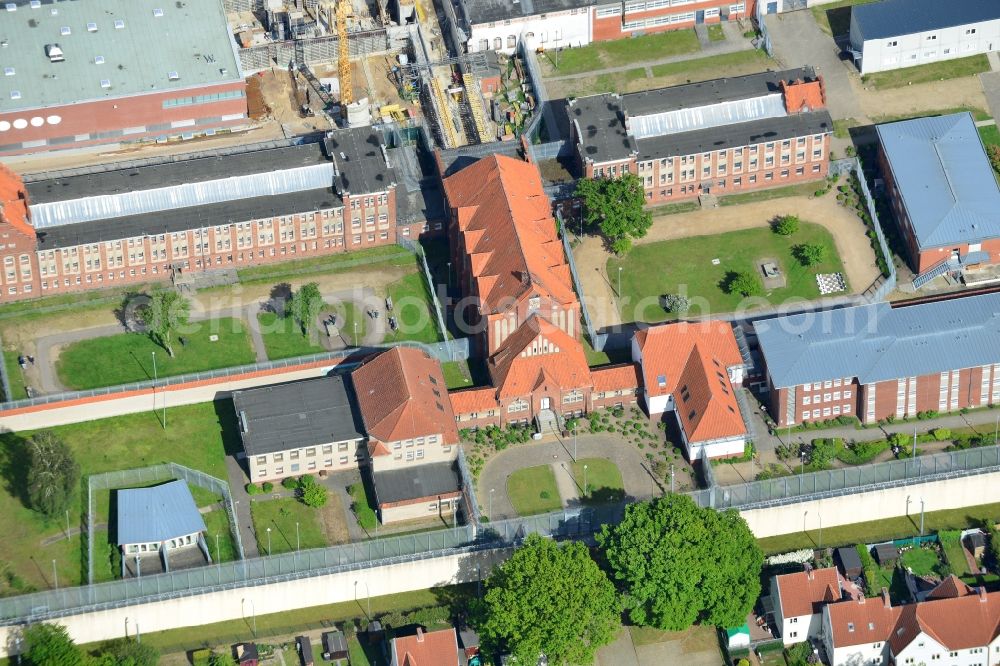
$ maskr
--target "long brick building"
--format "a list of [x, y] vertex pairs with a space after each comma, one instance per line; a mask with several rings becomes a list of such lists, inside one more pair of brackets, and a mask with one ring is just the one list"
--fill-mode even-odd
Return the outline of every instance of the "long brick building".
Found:
[[829, 147], [834, 123], [825, 108], [824, 82], [811, 67], [797, 69], [721, 79], [623, 95], [609, 93], [570, 100], [567, 109], [580, 177], [592, 178], [615, 177], [630, 173], [642, 178], [647, 203], [653, 204], [692, 198], [705, 194], [723, 195], [826, 178], [829, 167]]
[[178, 3], [153, 0], [6, 0], [0, 14], [0, 68], [0, 155], [14, 155], [119, 143], [192, 137], [247, 124], [246, 88], [222, 4], [217, 0], [187, 0]]
[[834, 419], [839, 416], [856, 417], [867, 425], [890, 417], [911, 418], [922, 412], [954, 413], [962, 409], [1000, 404], [1000, 292], [918, 304], [894, 306], [884, 303], [767, 319], [754, 323], [770, 389], [769, 412], [779, 426]]
[[9, 170], [0, 171], [0, 192], [6, 201], [0, 215], [0, 259], [4, 267], [0, 302], [105, 287], [178, 278], [189, 272], [231, 268], [348, 251], [395, 243], [399, 237], [414, 239], [443, 230], [441, 221], [429, 223], [426, 216], [408, 210], [410, 196], [397, 186], [398, 174], [379, 135], [369, 128], [334, 131], [322, 141], [295, 145], [256, 145], [224, 156], [196, 155], [180, 160], [106, 171], [99, 169], [25, 183]]

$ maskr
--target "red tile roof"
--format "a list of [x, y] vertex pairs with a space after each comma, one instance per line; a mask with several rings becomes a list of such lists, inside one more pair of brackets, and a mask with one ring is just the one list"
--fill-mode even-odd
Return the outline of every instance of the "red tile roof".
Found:
[[564, 390], [592, 387], [591, 375], [581, 343], [539, 315], [534, 314], [505, 340], [489, 360], [488, 365], [493, 384], [500, 399], [527, 395], [540, 385], [549, 382]]
[[394, 666], [458, 666], [458, 645], [456, 633], [453, 628], [429, 632], [424, 632], [419, 628], [417, 635], [393, 638], [392, 645]]
[[641, 369], [638, 363], [629, 363], [620, 365], [610, 366], [592, 369], [591, 374], [594, 386], [594, 391], [600, 392], [613, 391], [624, 389], [637, 389], [641, 384]]
[[735, 389], [730, 382], [726, 368], [714, 357], [702, 352], [699, 344], [694, 346], [678, 382], [679, 386], [674, 392], [675, 408], [689, 442], [702, 442], [746, 435], [747, 431], [735, 395]]
[[449, 392], [453, 412], [457, 415], [462, 414], [479, 413], [498, 408], [495, 388], [489, 387], [481, 388], [472, 388]]
[[926, 599], [928, 600], [959, 597], [972, 595], [977, 593], [971, 587], [962, 581], [954, 574], [950, 574], [927, 595]]
[[372, 358], [353, 371], [351, 376], [366, 431], [370, 439], [388, 443], [438, 433], [443, 433], [443, 445], [457, 444], [458, 436], [454, 416], [439, 362], [418, 349], [407, 347], [395, 347]]
[[30, 223], [30, 212], [28, 208], [27, 192], [21, 178], [5, 165], [0, 164], [0, 220], [9, 224], [22, 234], [34, 238], [34, 230]]
[[[696, 343], [702, 352], [715, 358], [726, 368], [744, 364], [730, 323], [721, 321], [707, 321], [694, 323], [686, 322], [657, 326], [638, 331], [636, 335], [641, 352], [644, 386], [650, 396], [659, 396], [673, 393], [681, 374]], [[657, 378], [662, 375], [666, 381], [661, 385]]]
[[478, 161], [445, 179], [444, 185], [449, 207], [456, 209], [457, 231], [463, 235], [474, 279], [474, 294], [480, 298], [483, 314], [509, 311], [513, 304], [533, 295], [543, 296], [566, 306], [575, 305], [577, 301], [564, 251], [556, 230], [556, 224], [536, 166], [530, 163], [499, 155], [492, 155]]
[[799, 617], [822, 612], [823, 605], [841, 600], [838, 571], [834, 566], [809, 572], [805, 571], [776, 576], [781, 610], [783, 618]]

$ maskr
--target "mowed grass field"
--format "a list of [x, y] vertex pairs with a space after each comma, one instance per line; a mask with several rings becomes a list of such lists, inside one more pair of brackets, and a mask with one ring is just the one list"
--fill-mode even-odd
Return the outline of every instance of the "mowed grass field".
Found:
[[[61, 350], [56, 365], [59, 380], [70, 390], [81, 390], [151, 380], [154, 376], [152, 354], [156, 354], [156, 376], [165, 377], [253, 363], [256, 358], [243, 321], [235, 318], [219, 318], [189, 323], [174, 336], [172, 347], [176, 356], [171, 357], [145, 334], [125, 333], [71, 343]], [[186, 344], [180, 345], [177, 335], [184, 338]]]
[[507, 490], [509, 498], [516, 512], [521, 516], [527, 516], [556, 510], [561, 507], [561, 499], [557, 488], [553, 470], [548, 464], [518, 470], [509, 476], [507, 482]]
[[[226, 479], [225, 451], [235, 451], [240, 445], [236, 420], [229, 400], [171, 408], [167, 412], [168, 428], [162, 428], [159, 411], [110, 418], [51, 428], [72, 449], [84, 475], [114, 470], [135, 468], [172, 461]], [[85, 572], [79, 534], [43, 545], [43, 540], [65, 534], [67, 520], [64, 514], [50, 520], [27, 507], [25, 486], [27, 466], [26, 440], [32, 433], [0, 433], [0, 530], [5, 536], [0, 542], [0, 568], [16, 575], [28, 586], [44, 590], [52, 585], [52, 560], [56, 561], [60, 585], [77, 585], [83, 581]], [[80, 527], [86, 504], [85, 481], [70, 503], [69, 523], [71, 530]], [[0, 577], [0, 595], [13, 592], [6, 578]]]
[[[705, 315], [732, 312], [742, 305], [748, 308], [780, 303], [789, 298], [813, 299], [820, 296], [815, 274], [842, 272], [843, 268], [832, 237], [826, 229], [815, 224], [803, 222], [799, 231], [791, 236], [778, 235], [768, 228], [757, 228], [707, 236], [701, 236], [637, 245], [623, 258], [611, 258], [607, 265], [607, 275], [617, 276], [619, 266], [623, 267], [621, 278], [623, 321], [654, 322], [674, 318], [663, 310], [658, 300], [661, 295], [686, 292], [692, 300], [691, 315]], [[760, 276], [759, 264], [765, 259], [776, 260], [786, 280], [785, 287], [763, 292], [764, 296], [749, 302], [738, 294], [726, 294], [721, 287], [730, 272], [750, 272]], [[827, 248], [824, 260], [816, 265], [805, 268], [793, 255], [793, 247], [800, 244], [819, 244]]]
[[[296, 499], [288, 498], [256, 500], [251, 503], [251, 513], [259, 551], [262, 555], [268, 553], [269, 540], [267, 531], [270, 527], [270, 553], [277, 554], [295, 551], [297, 546], [303, 549], [324, 547], [328, 545], [322, 526], [319, 509], [309, 507]], [[298, 526], [298, 541], [296, 535], [296, 526]]]
[[581, 73], [600, 69], [696, 52], [700, 50], [698, 39], [693, 29], [669, 31], [631, 38], [595, 43], [582, 47], [548, 51], [540, 57], [547, 76], [557, 76]]
[[924, 65], [868, 74], [862, 77], [863, 82], [880, 90], [900, 87], [909, 85], [963, 77], [968, 77], [991, 70], [986, 54], [978, 54], [970, 57], [953, 59]]

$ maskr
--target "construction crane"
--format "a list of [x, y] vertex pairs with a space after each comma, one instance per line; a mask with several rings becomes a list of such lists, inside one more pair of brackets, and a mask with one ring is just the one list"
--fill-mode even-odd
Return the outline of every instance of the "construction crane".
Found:
[[351, 0], [338, 0], [336, 7], [336, 24], [339, 50], [338, 58], [339, 81], [341, 100], [343, 106], [353, 103], [353, 90], [351, 78], [351, 67], [349, 57], [349, 47], [347, 25], [347, 19], [352, 13], [352, 7]]

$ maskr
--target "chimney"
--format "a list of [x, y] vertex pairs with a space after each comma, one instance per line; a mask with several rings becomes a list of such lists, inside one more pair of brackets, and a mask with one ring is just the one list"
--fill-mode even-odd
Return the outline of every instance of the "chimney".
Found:
[[416, 630], [416, 638], [418, 643], [423, 643], [424, 641], [424, 633], [422, 628], [418, 626]]
[[804, 570], [807, 576], [807, 579], [810, 581], [814, 580], [814, 571], [812, 566], [808, 563], [804, 563]]
[[889, 591], [887, 587], [882, 587], [881, 590], [883, 602], [885, 608], [891, 608], [891, 601]]
[[988, 599], [987, 600], [987, 595], [986, 590], [984, 586], [980, 586], [978, 589], [979, 599], [981, 603], [986, 603]]
[[864, 596], [863, 595], [859, 597], [858, 600], [859, 605], [864, 605], [866, 602], [866, 600]]

